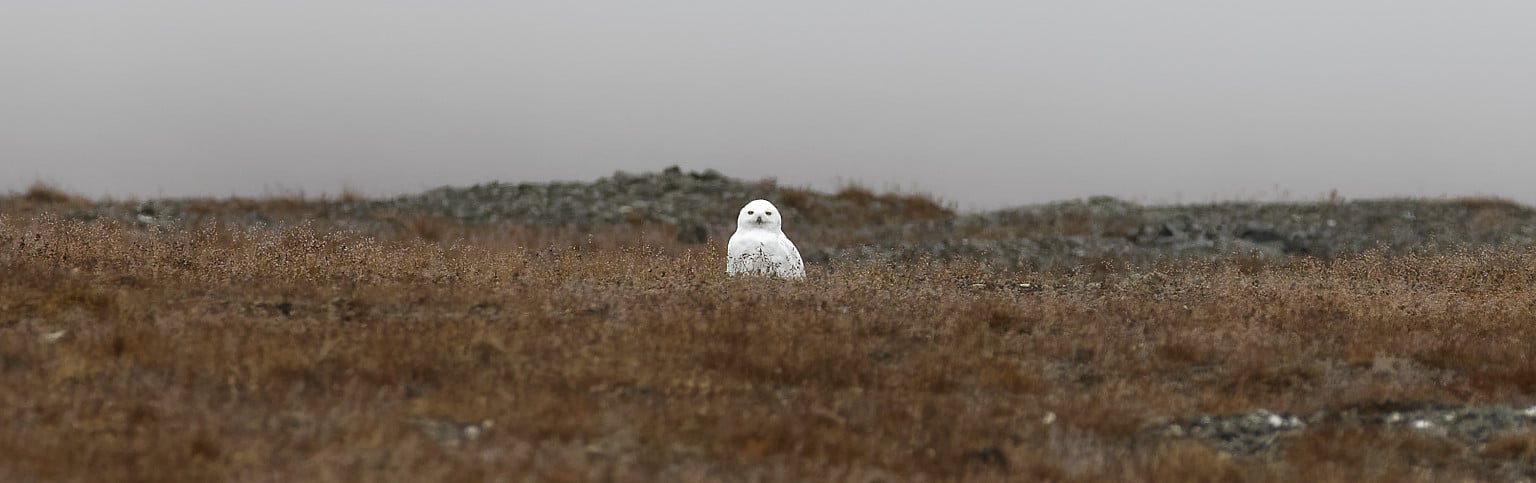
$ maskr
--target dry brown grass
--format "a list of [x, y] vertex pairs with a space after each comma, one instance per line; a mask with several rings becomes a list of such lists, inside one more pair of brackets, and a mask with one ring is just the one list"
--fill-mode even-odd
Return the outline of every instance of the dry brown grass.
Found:
[[[472, 232], [426, 220], [405, 220], [396, 232], [357, 234], [306, 227], [234, 228], [211, 225], [174, 229], [69, 221], [30, 213], [0, 220], [0, 479], [120, 481], [294, 480], [453, 481], [534, 479], [564, 481], [836, 480], [1230, 481], [1235, 480], [1387, 481], [1483, 478], [1476, 458], [1530, 460], [1529, 436], [1500, 440], [1478, 456], [1426, 436], [1344, 427], [1309, 431], [1272, 459], [1238, 459], [1190, 441], [1137, 442], [1150, 425], [1198, 414], [1265, 409], [1298, 413], [1401, 402], [1530, 404], [1536, 391], [1534, 253], [1491, 251], [1391, 258], [1369, 254], [1333, 261], [1255, 266], [1252, 260], [1074, 273], [1015, 273], [964, 263], [891, 266], [850, 260], [812, 267], [806, 282], [724, 277], [719, 246], [700, 249], [622, 229], [597, 234], [517, 228]], [[1042, 283], [1044, 291], [1009, 291], [1008, 281]]]
[[64, 210], [89, 206], [91, 201], [81, 197], [67, 192], [49, 183], [38, 181], [28, 187], [24, 192], [0, 195], [0, 213], [35, 213]]
[[72, 203], [79, 203], [84, 200], [70, 194], [50, 184], [38, 181], [32, 184], [21, 196], [22, 199], [30, 202], [51, 204]]
[[906, 194], [894, 192], [876, 193], [867, 188], [854, 184], [849, 184], [842, 187], [827, 200], [820, 199], [823, 195], [807, 189], [795, 188], [786, 188], [781, 191], [778, 202], [788, 208], [795, 209], [802, 218], [796, 221], [815, 226], [825, 226], [846, 228], [854, 226], [889, 225], [947, 218], [955, 216], [954, 210], [927, 194]]

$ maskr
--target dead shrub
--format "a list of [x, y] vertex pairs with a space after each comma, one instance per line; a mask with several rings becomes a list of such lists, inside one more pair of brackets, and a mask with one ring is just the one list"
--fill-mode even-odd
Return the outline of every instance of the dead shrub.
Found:
[[23, 193], [22, 198], [27, 201], [36, 203], [55, 204], [80, 204], [85, 202], [84, 199], [68, 193], [50, 184], [39, 181], [29, 186], [27, 190]]

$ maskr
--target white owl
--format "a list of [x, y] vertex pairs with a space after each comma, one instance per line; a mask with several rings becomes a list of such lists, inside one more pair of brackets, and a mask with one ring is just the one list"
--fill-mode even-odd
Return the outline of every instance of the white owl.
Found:
[[788, 278], [803, 278], [805, 274], [802, 259], [796, 247], [782, 232], [782, 215], [771, 202], [759, 199], [750, 202], [743, 207], [738, 216], [736, 231], [729, 240], [728, 249], [727, 271], [729, 275], [745, 274], [766, 275]]

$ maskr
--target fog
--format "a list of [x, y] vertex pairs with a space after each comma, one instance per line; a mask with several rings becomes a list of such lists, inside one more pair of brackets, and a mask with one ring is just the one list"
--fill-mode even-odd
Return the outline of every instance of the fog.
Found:
[[967, 209], [1106, 194], [1144, 202], [1192, 202], [1225, 199], [1316, 199], [1336, 190], [1340, 196], [1499, 196], [1536, 203], [1536, 84], [1536, 3], [1511, 1], [1002, 1], [932, 2], [875, 0], [574, 2], [562, 1], [16, 1], [0, 5], [0, 191], [19, 190], [39, 179], [88, 196], [132, 197], [337, 192], [345, 188], [377, 196], [487, 181], [590, 180], [617, 171], [653, 171], [671, 165], [828, 189], [844, 182], [934, 194]]

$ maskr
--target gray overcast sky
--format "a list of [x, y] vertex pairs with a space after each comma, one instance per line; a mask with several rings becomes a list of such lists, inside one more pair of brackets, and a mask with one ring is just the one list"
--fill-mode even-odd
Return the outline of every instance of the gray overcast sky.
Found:
[[1250, 198], [1314, 199], [1336, 188], [1344, 197], [1496, 195], [1536, 204], [1536, 63], [1536, 3], [1525, 1], [1017, 1], [948, 2], [883, 0], [753, 1], [206, 1], [7, 0], [0, 9], [0, 190], [19, 190], [39, 178], [83, 194], [116, 196], [257, 195], [295, 189], [335, 193], [345, 185], [376, 195], [487, 181], [589, 180], [618, 170], [649, 171], [673, 164], [746, 178], [777, 177], [782, 183], [831, 188], [840, 180], [935, 193], [968, 209], [1105, 194], [1149, 202]]

